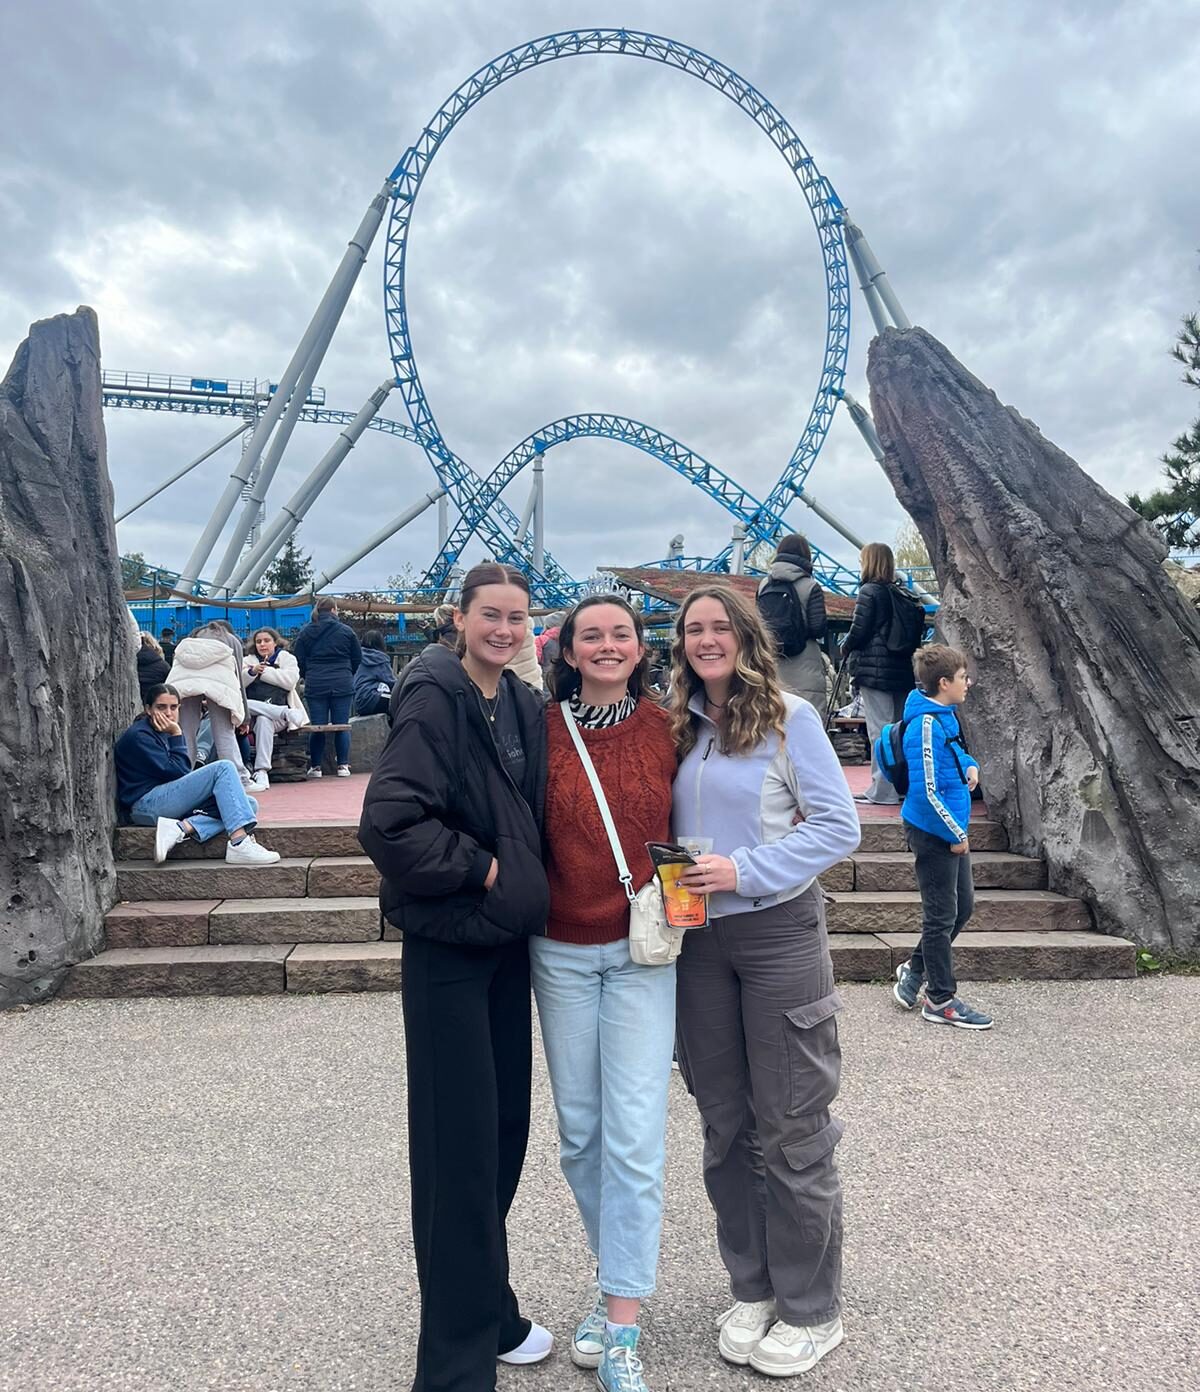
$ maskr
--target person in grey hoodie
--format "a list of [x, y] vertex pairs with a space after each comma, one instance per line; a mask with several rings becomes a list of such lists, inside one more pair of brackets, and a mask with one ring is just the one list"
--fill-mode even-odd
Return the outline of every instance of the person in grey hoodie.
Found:
[[680, 1070], [705, 1122], [704, 1177], [735, 1304], [720, 1319], [719, 1352], [727, 1361], [782, 1378], [807, 1371], [841, 1342], [842, 1200], [834, 1153], [843, 1125], [831, 1112], [841, 1077], [836, 1013], [843, 1007], [833, 979], [819, 875], [856, 849], [861, 835], [857, 811], [821, 720], [808, 702], [780, 690], [770, 635], [756, 611], [728, 586], [708, 586], [691, 592], [679, 610], [673, 651], [671, 715], [680, 761], [673, 792], [672, 834], [676, 840], [704, 838], [712, 848], [680, 876], [680, 883], [707, 896], [711, 927], [687, 932], [677, 967], [677, 1053]]
[[803, 648], [792, 656], [777, 655], [779, 681], [783, 689], [810, 701], [823, 720], [826, 714], [827, 694], [825, 666], [820, 645], [826, 634], [827, 620], [823, 589], [812, 576], [813, 560], [809, 544], [803, 535], [793, 532], [780, 540], [775, 558], [759, 588], [759, 595], [772, 580], [793, 584], [807, 635]]

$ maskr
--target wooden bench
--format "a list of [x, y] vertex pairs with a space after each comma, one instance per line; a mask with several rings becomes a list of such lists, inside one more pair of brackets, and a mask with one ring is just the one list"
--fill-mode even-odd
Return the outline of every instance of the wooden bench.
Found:
[[[331, 734], [352, 729], [348, 723], [327, 723], [309, 725], [277, 732], [275, 739], [270, 776], [272, 782], [302, 781], [306, 775], [308, 767], [308, 735], [320, 732]], [[326, 751], [323, 766], [325, 772], [331, 775], [336, 771], [333, 743], [330, 739], [326, 745]]]

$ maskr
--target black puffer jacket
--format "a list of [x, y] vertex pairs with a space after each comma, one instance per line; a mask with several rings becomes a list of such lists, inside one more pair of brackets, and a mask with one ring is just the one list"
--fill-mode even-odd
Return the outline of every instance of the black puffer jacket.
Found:
[[[525, 785], [519, 792], [504, 767], [475, 692], [457, 655], [444, 648], [432, 645], [406, 669], [390, 736], [374, 771], [364, 801], [358, 839], [382, 875], [380, 905], [389, 922], [402, 931], [459, 945], [489, 947], [544, 933], [550, 893], [540, 854], [546, 768], [543, 702], [507, 670], [502, 675], [506, 697], [515, 703], [526, 757]], [[491, 891], [483, 888], [494, 855], [500, 866]]]
[[305, 685], [305, 696], [353, 695], [354, 675], [362, 661], [362, 651], [357, 637], [351, 628], [329, 613], [315, 617], [300, 630], [292, 649]]
[[167, 682], [170, 668], [165, 658], [151, 648], [142, 645], [137, 652], [137, 675], [141, 697], [144, 704], [147, 691], [154, 685]]
[[859, 589], [851, 626], [843, 643], [843, 653], [852, 654], [849, 669], [857, 686], [892, 692], [908, 692], [914, 688], [912, 657], [914, 649], [904, 653], [892, 652], [887, 648], [886, 639], [893, 613], [890, 592], [896, 586], [877, 582], [868, 582]]

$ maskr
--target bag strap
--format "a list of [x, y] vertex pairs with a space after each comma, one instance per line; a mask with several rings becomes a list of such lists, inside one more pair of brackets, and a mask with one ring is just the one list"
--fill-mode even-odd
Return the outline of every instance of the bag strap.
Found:
[[632, 875], [626, 861], [603, 789], [567, 701], [562, 701], [559, 707], [592, 789], [606, 832], [617, 868], [620, 881], [631, 904], [637, 902], [637, 896], [632, 887]]

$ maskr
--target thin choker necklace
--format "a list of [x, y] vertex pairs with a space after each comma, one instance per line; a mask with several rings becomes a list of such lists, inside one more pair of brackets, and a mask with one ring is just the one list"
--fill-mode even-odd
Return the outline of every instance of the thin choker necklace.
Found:
[[705, 699], [705, 703], [712, 708], [718, 710], [724, 710], [728, 703], [728, 698], [726, 703], [718, 703], [707, 697]]

